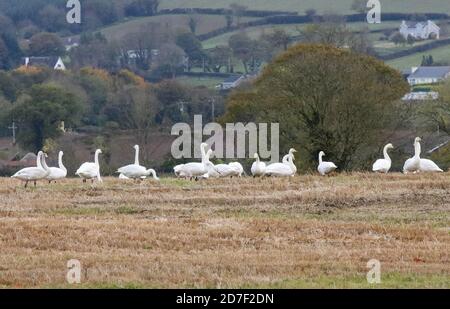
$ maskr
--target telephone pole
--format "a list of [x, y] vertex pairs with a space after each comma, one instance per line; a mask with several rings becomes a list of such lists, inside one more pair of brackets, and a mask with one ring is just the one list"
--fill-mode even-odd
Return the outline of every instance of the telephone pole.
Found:
[[13, 140], [13, 145], [16, 145], [16, 129], [18, 129], [18, 127], [16, 126], [14, 121], [13, 120], [12, 126], [8, 127], [8, 129], [12, 130]]

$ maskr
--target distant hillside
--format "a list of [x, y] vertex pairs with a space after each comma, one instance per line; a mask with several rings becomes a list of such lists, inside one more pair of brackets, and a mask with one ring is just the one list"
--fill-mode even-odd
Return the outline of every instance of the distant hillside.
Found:
[[[350, 8], [353, 0], [278, 0], [276, 1], [270, 0], [183, 0], [161, 0], [160, 9], [173, 8], [190, 8], [197, 7], [202, 8], [206, 7], [211, 8], [222, 8], [227, 7], [233, 3], [238, 3], [246, 6], [250, 9], [261, 10], [279, 10], [294, 11], [302, 13], [309, 9], [315, 9], [318, 13], [333, 12], [345, 14], [351, 13]], [[448, 0], [391, 0], [387, 1], [382, 1], [382, 12], [393, 12], [422, 13], [429, 12], [450, 13], [450, 6]]]

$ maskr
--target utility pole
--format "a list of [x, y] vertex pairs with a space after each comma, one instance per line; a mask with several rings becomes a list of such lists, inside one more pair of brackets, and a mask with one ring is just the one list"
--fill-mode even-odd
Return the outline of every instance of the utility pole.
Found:
[[8, 127], [8, 129], [12, 130], [13, 138], [13, 145], [16, 145], [16, 129], [18, 129], [18, 127], [16, 126], [14, 121], [13, 120], [12, 126]]
[[215, 99], [213, 98], [210, 99], [211, 104], [212, 120], [212, 122], [215, 122]]

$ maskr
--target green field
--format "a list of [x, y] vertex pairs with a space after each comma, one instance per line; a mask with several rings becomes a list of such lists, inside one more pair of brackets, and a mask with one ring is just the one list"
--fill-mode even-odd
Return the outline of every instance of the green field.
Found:
[[415, 66], [419, 66], [421, 63], [423, 55], [432, 55], [435, 62], [445, 62], [450, 63], [450, 45], [449, 45], [427, 51], [400, 58], [393, 60], [387, 62], [387, 64], [398, 69], [406, 69]]
[[[190, 16], [186, 15], [162, 15], [158, 16], [154, 16], [138, 18], [135, 18], [98, 30], [106, 36], [108, 40], [119, 40], [128, 34], [137, 32], [151, 24], [159, 24], [164, 26], [167, 25], [173, 30], [177, 31], [182, 30], [189, 30], [189, 20]], [[226, 22], [225, 17], [214, 15], [203, 15], [193, 15], [193, 17], [197, 20], [197, 29], [196, 34], [203, 34], [226, 26]], [[253, 20], [256, 18], [244, 17], [241, 22]]]
[[[238, 1], [234, 0], [161, 0], [160, 9], [171, 8], [191, 8], [195, 7], [202, 8], [222, 8], [227, 7], [233, 3], [238, 3], [246, 6], [250, 9], [263, 10], [277, 10], [294, 11], [302, 13], [311, 8], [315, 9], [320, 13], [328, 12], [345, 13], [353, 13], [350, 9], [353, 0], [280, 0], [276, 1], [270, 0], [242, 0]], [[450, 4], [448, 0], [390, 0], [388, 1], [382, 1], [382, 12], [391, 12], [422, 13], [429, 12], [450, 13]]]

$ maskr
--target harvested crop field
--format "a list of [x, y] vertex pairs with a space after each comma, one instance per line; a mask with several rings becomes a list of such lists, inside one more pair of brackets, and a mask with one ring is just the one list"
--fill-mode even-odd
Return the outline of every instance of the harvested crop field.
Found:
[[[72, 287], [66, 282], [67, 262], [71, 259], [80, 260], [82, 267], [81, 284], [74, 287], [115, 288], [332, 288], [450, 287], [450, 174], [435, 175], [405, 175], [343, 174], [332, 177], [300, 176], [290, 179], [225, 179], [196, 182], [164, 178], [159, 183], [148, 181], [138, 184], [109, 178], [102, 184], [83, 184], [76, 178], [52, 185], [40, 183], [37, 188], [24, 189], [21, 183], [8, 179], [0, 179], [0, 287], [12, 288], [57, 287]], [[367, 261], [377, 259], [381, 264], [381, 284], [367, 283]]]

